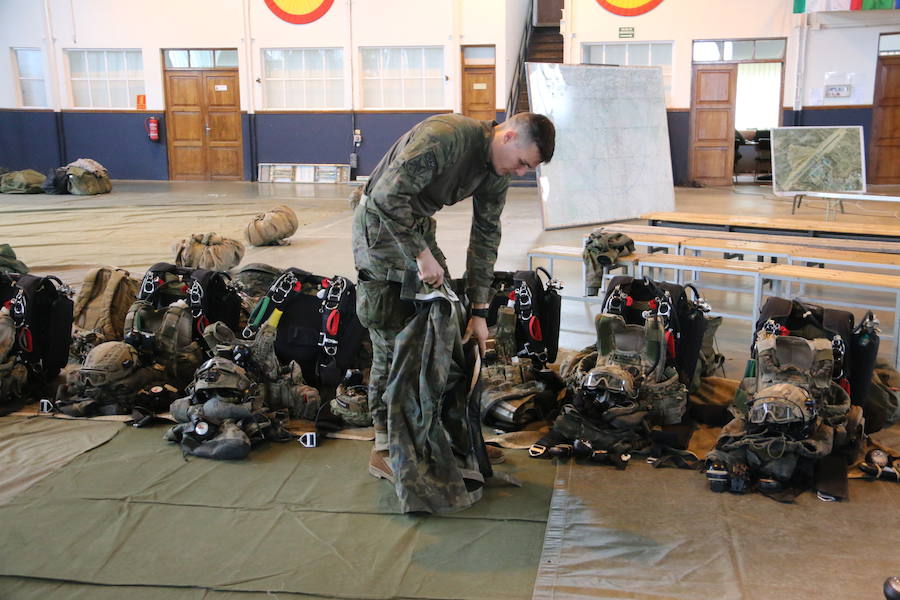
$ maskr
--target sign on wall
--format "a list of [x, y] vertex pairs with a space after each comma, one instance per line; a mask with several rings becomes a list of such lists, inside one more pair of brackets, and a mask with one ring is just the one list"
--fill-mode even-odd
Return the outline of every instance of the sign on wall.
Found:
[[608, 11], [621, 16], [637, 16], [648, 12], [660, 4], [663, 0], [596, 0], [600, 5]]
[[335, 0], [265, 0], [265, 3], [272, 12], [284, 21], [295, 24], [306, 24], [317, 20], [327, 13]]

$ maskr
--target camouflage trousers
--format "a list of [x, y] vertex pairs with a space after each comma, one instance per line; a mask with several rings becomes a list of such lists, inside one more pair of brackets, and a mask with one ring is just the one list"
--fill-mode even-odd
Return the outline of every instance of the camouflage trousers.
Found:
[[[386, 429], [391, 466], [395, 476], [395, 488], [403, 512], [451, 512], [469, 507], [480, 495], [480, 484], [475, 492], [468, 491], [466, 482], [479, 482], [465, 420], [467, 384], [461, 340], [461, 309], [455, 295], [446, 286], [438, 290], [420, 286], [414, 290], [403, 289], [396, 275], [415, 268], [415, 260], [405, 256], [387, 232], [381, 228], [379, 215], [362, 201], [356, 212], [353, 234], [354, 257], [360, 277], [357, 293], [357, 313], [362, 323], [369, 328], [373, 347], [373, 361], [370, 374], [369, 403], [376, 429]], [[423, 235], [436, 259], [446, 268], [446, 263], [435, 242], [433, 218], [421, 218], [414, 224]]]

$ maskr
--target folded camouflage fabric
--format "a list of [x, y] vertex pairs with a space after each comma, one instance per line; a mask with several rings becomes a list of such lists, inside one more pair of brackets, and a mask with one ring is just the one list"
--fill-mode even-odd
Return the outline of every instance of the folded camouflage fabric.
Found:
[[586, 241], [582, 256], [586, 267], [585, 282], [588, 295], [596, 295], [602, 286], [602, 279], [606, 269], [617, 261], [620, 256], [628, 255], [634, 253], [634, 241], [624, 233], [608, 232], [601, 228], [592, 232]]

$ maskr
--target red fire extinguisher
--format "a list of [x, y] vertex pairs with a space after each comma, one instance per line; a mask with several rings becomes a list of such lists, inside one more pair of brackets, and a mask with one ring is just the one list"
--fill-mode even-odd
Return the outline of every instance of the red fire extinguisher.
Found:
[[147, 133], [150, 140], [155, 141], [159, 141], [159, 122], [157, 118], [152, 116], [145, 119], [145, 129]]

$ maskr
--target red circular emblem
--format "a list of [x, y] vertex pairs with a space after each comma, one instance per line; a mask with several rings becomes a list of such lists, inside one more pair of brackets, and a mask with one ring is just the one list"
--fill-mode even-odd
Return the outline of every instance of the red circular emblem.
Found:
[[637, 16], [648, 12], [660, 4], [663, 0], [596, 0], [602, 7], [612, 13], [622, 16]]
[[265, 0], [265, 3], [272, 12], [284, 21], [295, 24], [306, 24], [317, 20], [327, 13], [335, 0]]

